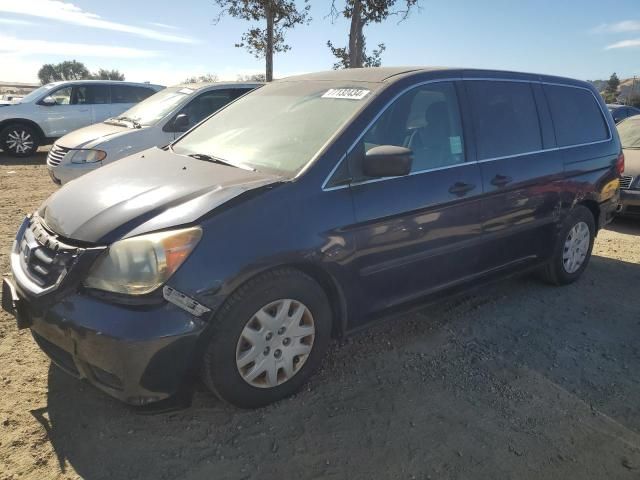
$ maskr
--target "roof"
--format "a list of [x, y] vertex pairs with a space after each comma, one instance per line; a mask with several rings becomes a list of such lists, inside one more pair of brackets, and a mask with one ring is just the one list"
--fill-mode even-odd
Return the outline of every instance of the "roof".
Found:
[[58, 85], [67, 84], [71, 85], [78, 84], [85, 84], [89, 83], [104, 84], [123, 85], [140, 86], [159, 88], [164, 88], [164, 85], [155, 84], [144, 82], [136, 82], [113, 80], [90, 80], [68, 80], [52, 82], [46, 85]]
[[237, 87], [255, 87], [260, 86], [265, 84], [262, 82], [254, 82], [232, 81], [228, 81], [226, 82], [208, 82], [186, 83], [177, 84], [170, 87], [173, 88], [188, 88], [194, 90], [200, 90], [205, 88], [216, 87], [222, 88]]
[[380, 67], [333, 70], [288, 77], [278, 81], [307, 81], [364, 82], [375, 83], [392, 82], [408, 76], [429, 72], [434, 73], [449, 72], [452, 77], [474, 77], [507, 78], [538, 80], [548, 82], [557, 82], [585, 86], [587, 82], [564, 77], [532, 73], [485, 69], [460, 68], [456, 67], [433, 67], [415, 66], [413, 67]]
[[288, 77], [278, 81], [318, 80], [323, 81], [344, 81], [367, 82], [382, 82], [392, 77], [404, 74], [422, 71], [447, 70], [449, 68], [439, 67], [376, 67], [374, 68], [360, 68], [333, 70], [306, 74]]

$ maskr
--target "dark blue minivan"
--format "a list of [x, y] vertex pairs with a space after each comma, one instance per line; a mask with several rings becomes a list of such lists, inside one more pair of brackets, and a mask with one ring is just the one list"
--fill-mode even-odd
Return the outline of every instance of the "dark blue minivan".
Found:
[[12, 277], [3, 281], [3, 307], [15, 315], [20, 328], [30, 328], [37, 343], [60, 367], [130, 404], [143, 405], [172, 397], [184, 387], [188, 374], [196, 371], [217, 396], [239, 407], [259, 407], [296, 392], [319, 365], [332, 336], [347, 335], [375, 318], [497, 278], [534, 269], [557, 286], [577, 280], [587, 266], [597, 230], [609, 221], [617, 205], [624, 159], [613, 119], [597, 92], [586, 82], [542, 75], [465, 69], [371, 68], [310, 74], [273, 82], [236, 100], [163, 149], [154, 148], [113, 163], [72, 182], [51, 196], [19, 229], [11, 255]]

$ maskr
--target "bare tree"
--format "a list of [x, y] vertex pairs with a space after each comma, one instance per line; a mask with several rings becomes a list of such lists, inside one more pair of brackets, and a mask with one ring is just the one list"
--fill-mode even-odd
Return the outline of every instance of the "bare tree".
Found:
[[185, 79], [183, 83], [200, 83], [217, 82], [219, 79], [218, 75], [214, 73], [209, 73], [197, 76], [192, 76]]
[[377, 49], [369, 57], [366, 53], [366, 42], [364, 34], [364, 27], [370, 23], [381, 23], [391, 16], [397, 16], [400, 22], [406, 20], [413, 9], [420, 9], [419, 0], [345, 0], [344, 8], [340, 9], [336, 6], [336, 0], [332, 0], [329, 15], [334, 22], [341, 15], [350, 20], [349, 42], [348, 47], [335, 47], [330, 41], [326, 43], [338, 61], [333, 68], [357, 68], [365, 66], [381, 66], [381, 54], [386, 49], [383, 43], [379, 44]]
[[295, 0], [213, 0], [221, 9], [218, 15], [214, 20], [214, 24], [218, 24], [224, 15], [252, 22], [264, 22], [264, 26], [251, 28], [242, 35], [240, 42], [235, 44], [236, 47], [245, 48], [257, 58], [265, 58], [265, 75], [266, 81], [273, 81], [273, 54], [289, 51], [291, 47], [285, 43], [285, 31], [301, 24], [307, 24], [310, 20], [309, 12], [310, 8], [309, 0], [302, 0], [303, 8], [298, 8]]

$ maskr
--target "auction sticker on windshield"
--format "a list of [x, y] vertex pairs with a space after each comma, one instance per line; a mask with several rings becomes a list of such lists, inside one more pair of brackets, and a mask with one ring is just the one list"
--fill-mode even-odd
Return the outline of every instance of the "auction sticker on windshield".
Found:
[[343, 99], [356, 100], [360, 100], [364, 98], [370, 91], [370, 90], [354, 88], [339, 88], [337, 89], [330, 89], [322, 95], [322, 98]]

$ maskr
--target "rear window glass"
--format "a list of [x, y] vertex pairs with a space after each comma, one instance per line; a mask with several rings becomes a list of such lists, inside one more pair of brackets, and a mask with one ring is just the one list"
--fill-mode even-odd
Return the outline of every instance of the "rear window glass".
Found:
[[607, 127], [601, 110], [594, 96], [589, 90], [567, 86], [543, 85], [548, 100], [554, 124], [558, 146], [562, 147], [606, 140], [609, 136]]
[[478, 154], [478, 160], [510, 156], [542, 150], [542, 141], [536, 105], [530, 84], [525, 82], [483, 81], [469, 81], [467, 86], [471, 99]]

